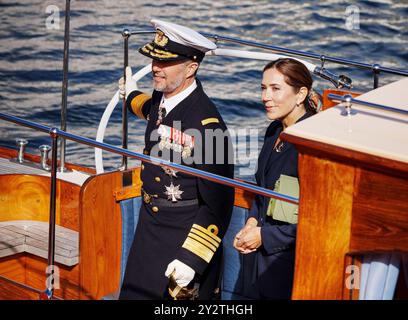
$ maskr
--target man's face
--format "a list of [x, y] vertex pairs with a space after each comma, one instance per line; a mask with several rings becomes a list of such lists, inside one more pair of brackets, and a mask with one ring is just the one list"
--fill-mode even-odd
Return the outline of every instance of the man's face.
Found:
[[167, 62], [152, 60], [153, 85], [155, 90], [169, 94], [178, 91], [178, 89], [182, 87], [187, 77], [188, 71], [188, 62], [184, 61], [173, 61]]

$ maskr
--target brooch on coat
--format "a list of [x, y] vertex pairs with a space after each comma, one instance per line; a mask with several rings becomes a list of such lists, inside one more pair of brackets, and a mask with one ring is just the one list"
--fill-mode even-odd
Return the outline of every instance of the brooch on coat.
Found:
[[186, 134], [180, 130], [161, 124], [158, 129], [158, 133], [160, 138], [159, 149], [162, 150], [165, 148], [173, 150], [181, 153], [183, 160], [191, 156], [194, 145], [194, 137]]
[[173, 202], [177, 202], [177, 200], [181, 200], [181, 194], [185, 191], [180, 190], [180, 185], [175, 186], [172, 182], [171, 182], [170, 186], [165, 186], [166, 190], [164, 193], [168, 196], [168, 200], [170, 200]]

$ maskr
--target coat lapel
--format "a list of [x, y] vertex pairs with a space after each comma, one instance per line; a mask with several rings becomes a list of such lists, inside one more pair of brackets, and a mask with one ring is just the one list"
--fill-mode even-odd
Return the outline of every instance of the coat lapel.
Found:
[[276, 126], [276, 123], [272, 123], [268, 129], [264, 139], [264, 143], [258, 158], [258, 169], [256, 174], [256, 178], [257, 182], [260, 186], [265, 187], [266, 183], [266, 173], [270, 167], [269, 163], [270, 163], [273, 151], [273, 147], [276, 140], [280, 132], [279, 126]]

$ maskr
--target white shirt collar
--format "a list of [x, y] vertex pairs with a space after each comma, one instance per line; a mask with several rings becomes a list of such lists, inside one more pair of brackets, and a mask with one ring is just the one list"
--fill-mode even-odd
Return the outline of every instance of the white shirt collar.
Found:
[[179, 93], [171, 97], [166, 99], [163, 93], [162, 98], [162, 103], [166, 110], [166, 114], [167, 116], [170, 112], [172, 110], [182, 101], [190, 95], [197, 87], [197, 84], [195, 79], [194, 82], [188, 87]]

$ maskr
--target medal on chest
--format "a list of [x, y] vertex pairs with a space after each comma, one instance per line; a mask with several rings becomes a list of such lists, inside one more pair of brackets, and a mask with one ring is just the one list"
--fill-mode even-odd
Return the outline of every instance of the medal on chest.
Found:
[[163, 150], [164, 148], [173, 150], [181, 153], [183, 160], [191, 156], [194, 145], [194, 137], [190, 136], [179, 130], [175, 128], [160, 124], [158, 129], [158, 133], [160, 138], [159, 147], [160, 150]]
[[168, 196], [168, 200], [171, 200], [172, 202], [176, 202], [181, 199], [181, 194], [185, 191], [180, 190], [180, 185], [174, 186], [172, 182], [171, 182], [170, 186], [165, 186], [166, 190], [164, 193]]

